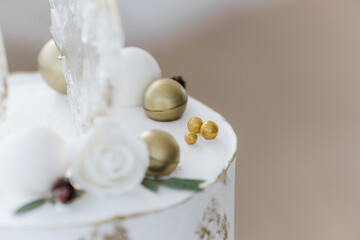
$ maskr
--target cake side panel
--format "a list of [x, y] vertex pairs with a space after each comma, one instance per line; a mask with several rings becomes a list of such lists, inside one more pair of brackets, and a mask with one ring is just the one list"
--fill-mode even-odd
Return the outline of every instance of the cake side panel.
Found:
[[141, 217], [125, 221], [123, 226], [127, 227], [130, 240], [144, 240], [142, 239], [160, 240], [234, 240], [234, 209], [235, 197], [234, 193], [235, 187], [235, 161], [230, 167], [226, 175], [215, 184], [206, 189], [203, 193], [198, 194], [191, 200], [179, 206], [164, 212]]
[[36, 240], [40, 239], [63, 240], [142, 240], [146, 239], [151, 240], [234, 240], [234, 222], [235, 160], [228, 170], [226, 175], [215, 184], [209, 187], [203, 192], [198, 194], [189, 201], [181, 205], [163, 212], [123, 220], [94, 226], [90, 226], [78, 228], [72, 228], [64, 230], [30, 231], [8, 230], [0, 229], [0, 239], [24, 240], [23, 239]]

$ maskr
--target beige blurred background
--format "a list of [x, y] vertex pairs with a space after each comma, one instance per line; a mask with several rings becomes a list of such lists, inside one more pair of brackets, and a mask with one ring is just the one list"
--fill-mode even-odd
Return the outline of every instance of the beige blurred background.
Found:
[[[120, 5], [127, 34], [127, 44], [146, 48], [157, 57], [166, 76], [183, 75], [188, 83], [190, 94], [205, 102], [222, 113], [232, 123], [239, 137], [239, 151], [237, 175], [237, 207], [236, 211], [237, 240], [293, 240], [302, 239], [317, 240], [360, 239], [360, 44], [360, 2], [355, 0], [299, 0], [285, 1], [265, 0], [259, 1], [171, 0], [147, 1], [143, 0], [121, 1]], [[49, 37], [47, 28], [49, 24], [47, 0], [0, 0], [0, 21], [4, 34], [11, 71], [36, 69], [36, 54]]]

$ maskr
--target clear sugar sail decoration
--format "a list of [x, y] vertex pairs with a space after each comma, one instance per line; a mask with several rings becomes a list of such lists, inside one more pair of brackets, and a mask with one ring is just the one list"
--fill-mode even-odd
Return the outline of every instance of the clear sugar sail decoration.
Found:
[[68, 86], [67, 92], [71, 105], [75, 127], [78, 134], [86, 131], [92, 124], [95, 118], [105, 114], [112, 104], [114, 84], [121, 78], [121, 58], [120, 54], [121, 50], [124, 46], [124, 33], [116, 0], [49, 0], [51, 8], [51, 18], [52, 24], [50, 30], [54, 40], [61, 54], [59, 57]]
[[0, 29], [0, 120], [4, 120], [6, 113], [6, 109], [7, 89], [7, 85], [8, 71], [8, 67], [5, 49], [3, 42], [2, 34], [1, 31], [1, 27]]

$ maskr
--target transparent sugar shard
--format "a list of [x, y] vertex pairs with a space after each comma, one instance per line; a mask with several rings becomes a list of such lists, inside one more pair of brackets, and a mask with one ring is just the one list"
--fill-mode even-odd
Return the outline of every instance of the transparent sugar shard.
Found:
[[104, 115], [112, 105], [114, 84], [119, 81], [121, 74], [121, 50], [124, 46], [124, 34], [117, 5], [116, 0], [49, 0], [51, 8], [51, 20], [52, 24], [50, 30], [53, 37], [61, 53], [59, 57], [66, 80], [68, 84], [68, 96], [70, 101], [75, 127], [78, 133], [85, 132], [92, 124], [96, 117]]
[[5, 117], [6, 113], [6, 108], [7, 90], [7, 86], [8, 70], [8, 66], [7, 61], [5, 48], [3, 42], [2, 34], [1, 31], [1, 27], [0, 29], [0, 118], [1, 122]]

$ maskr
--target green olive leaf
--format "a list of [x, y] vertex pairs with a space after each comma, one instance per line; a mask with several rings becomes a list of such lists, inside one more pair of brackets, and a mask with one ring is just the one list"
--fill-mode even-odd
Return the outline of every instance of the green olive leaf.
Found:
[[149, 178], [144, 178], [143, 182], [142, 183], [143, 186], [154, 192], [157, 192], [159, 187], [159, 184], [155, 181]]
[[48, 200], [44, 198], [45, 199], [39, 199], [31, 202], [23, 206], [17, 210], [16, 210], [15, 214], [22, 214], [28, 212], [32, 210], [40, 207], [45, 204]]
[[204, 190], [199, 185], [205, 182], [203, 180], [189, 179], [171, 178], [166, 180], [163, 183], [168, 186], [171, 187], [181, 189], [194, 191], [198, 192]]

